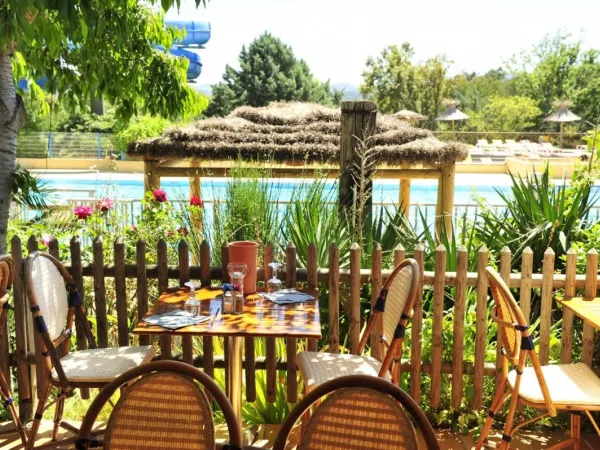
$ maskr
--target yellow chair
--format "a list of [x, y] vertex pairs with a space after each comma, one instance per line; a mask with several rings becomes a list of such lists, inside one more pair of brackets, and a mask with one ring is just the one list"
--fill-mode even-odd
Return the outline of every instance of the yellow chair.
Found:
[[[600, 435], [599, 429], [589, 411], [600, 411], [600, 378], [585, 364], [552, 365], [541, 366], [536, 353], [528, 325], [521, 310], [506, 284], [492, 267], [487, 267], [486, 271], [495, 304], [492, 313], [492, 319], [498, 324], [502, 347], [503, 362], [501, 379], [476, 448], [478, 450], [489, 446], [488, 437], [494, 421], [494, 417], [509, 398], [510, 404], [501, 442], [496, 448], [503, 449], [511, 449], [511, 441], [515, 433], [524, 426], [548, 416], [555, 417], [558, 410], [571, 412], [571, 437], [553, 446], [547, 450], [563, 448], [572, 445], [574, 449], [580, 449], [580, 412], [585, 412]], [[543, 411], [540, 415], [520, 423], [514, 426], [515, 413], [519, 402]], [[526, 367], [527, 357], [531, 360], [532, 367]], [[509, 372], [509, 362], [517, 367]]]

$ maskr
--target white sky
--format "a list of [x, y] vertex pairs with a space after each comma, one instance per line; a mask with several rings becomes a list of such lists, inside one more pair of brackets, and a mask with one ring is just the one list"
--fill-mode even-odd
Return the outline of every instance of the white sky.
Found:
[[[193, 0], [182, 0], [179, 19], [211, 21], [212, 37], [202, 52], [203, 72], [197, 82], [201, 84], [212, 84], [220, 81], [226, 64], [237, 66], [237, 57], [243, 44], [247, 44], [267, 30], [293, 48], [296, 56], [304, 59], [314, 74], [321, 80], [329, 79], [334, 83], [346, 82], [356, 85], [360, 84], [367, 57], [377, 55], [385, 46], [409, 41], [416, 50], [416, 60], [423, 60], [438, 54], [445, 54], [454, 62], [450, 72], [471, 71], [482, 72], [498, 67], [510, 56], [539, 42], [545, 34], [553, 34], [560, 29], [570, 31], [575, 38], [582, 37], [587, 48], [600, 48], [600, 0], [410, 0], [210, 0], [206, 7], [195, 8]], [[177, 11], [169, 11], [167, 19], [177, 19]]]

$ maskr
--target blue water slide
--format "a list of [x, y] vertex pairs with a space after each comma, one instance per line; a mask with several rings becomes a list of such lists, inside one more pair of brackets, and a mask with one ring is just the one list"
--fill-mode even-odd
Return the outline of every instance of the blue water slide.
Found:
[[202, 68], [201, 58], [199, 54], [181, 47], [173, 47], [168, 51], [173, 55], [187, 58], [189, 60], [189, 64], [187, 70], [187, 79], [190, 80], [198, 78], [200, 76]]
[[210, 22], [194, 21], [170, 20], [166, 20], [164, 24], [177, 28], [186, 30], [186, 34], [182, 39], [175, 43], [175, 45], [188, 47], [189, 46], [201, 46], [205, 44], [210, 40], [211, 34], [211, 27]]

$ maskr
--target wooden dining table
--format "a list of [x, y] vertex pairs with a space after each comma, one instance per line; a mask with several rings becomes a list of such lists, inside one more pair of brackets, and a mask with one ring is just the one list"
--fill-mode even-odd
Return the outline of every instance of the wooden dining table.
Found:
[[558, 300], [562, 305], [570, 310], [584, 321], [589, 323], [595, 328], [600, 330], [600, 297], [593, 298], [579, 297], [574, 297], [569, 299]]
[[[172, 330], [146, 323], [142, 317], [132, 332], [138, 335], [169, 336], [220, 336], [227, 337], [227, 352], [226, 365], [228, 370], [230, 391], [228, 395], [240, 424], [242, 423], [242, 367], [243, 363], [242, 346], [242, 337], [299, 338], [321, 339], [321, 329], [317, 289], [302, 289], [302, 291], [312, 296], [315, 300], [302, 303], [279, 305], [264, 298], [257, 293], [245, 296], [244, 312], [240, 314], [224, 314], [221, 307], [223, 291], [219, 288], [203, 288], [196, 291], [195, 298], [201, 302], [201, 314], [210, 315], [209, 320], [194, 325]], [[189, 288], [171, 288], [161, 294], [151, 310], [145, 317], [155, 314], [163, 314], [178, 309], [183, 309], [184, 302], [189, 299]], [[248, 366], [245, 370], [254, 370]]]

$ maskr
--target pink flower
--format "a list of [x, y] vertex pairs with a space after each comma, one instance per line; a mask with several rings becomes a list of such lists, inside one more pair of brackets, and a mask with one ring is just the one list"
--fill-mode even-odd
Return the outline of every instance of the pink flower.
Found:
[[187, 236], [189, 233], [188, 229], [185, 227], [181, 227], [177, 230], [179, 234], [183, 236]]
[[79, 219], [85, 220], [93, 214], [93, 210], [91, 206], [82, 205], [78, 205], [80, 206], [75, 207], [73, 211], [74, 213], [77, 217]]
[[50, 241], [51, 236], [46, 234], [42, 236], [40, 240], [40, 243], [48, 248]]
[[169, 237], [173, 237], [175, 234], [175, 232], [171, 230], [170, 230], [166, 232], [166, 236]]
[[114, 208], [114, 202], [109, 198], [104, 198], [103, 200], [99, 200], [96, 205], [96, 209], [100, 211], [101, 213], [105, 213]]
[[137, 227], [134, 225], [129, 225], [129, 226], [128, 230], [132, 232], [137, 232]]
[[197, 206], [201, 208], [203, 208], [203, 201], [198, 197], [194, 196], [190, 198], [190, 205], [193, 206]]
[[166, 202], [167, 200], [167, 195], [165, 191], [161, 189], [157, 189], [152, 192], [155, 201], [156, 201], [160, 203]]

